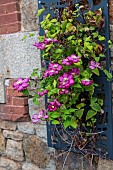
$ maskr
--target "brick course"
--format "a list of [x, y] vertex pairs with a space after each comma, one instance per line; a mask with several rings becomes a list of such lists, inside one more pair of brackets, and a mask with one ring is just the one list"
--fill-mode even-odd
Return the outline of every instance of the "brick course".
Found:
[[5, 120], [18, 121], [16, 120], [21, 121], [30, 121], [29, 111], [28, 104], [28, 97], [24, 96], [21, 92], [15, 91], [13, 91], [13, 89], [12, 84], [17, 80], [15, 79], [10, 79], [9, 82], [9, 86], [6, 86], [6, 104], [0, 104], [0, 119]]
[[17, 32], [21, 30], [21, 19], [20, 8], [19, 1], [17, 0], [0, 0], [0, 34], [12, 33]]

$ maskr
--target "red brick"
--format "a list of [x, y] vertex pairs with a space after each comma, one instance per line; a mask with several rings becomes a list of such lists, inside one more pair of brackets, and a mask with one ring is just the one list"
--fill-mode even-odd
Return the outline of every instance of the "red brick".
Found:
[[22, 116], [15, 114], [13, 114], [11, 120], [13, 121], [24, 122], [22, 121], [29, 122], [30, 121], [30, 117], [29, 114], [24, 115]]
[[16, 106], [4, 104], [5, 105], [1, 104], [3, 105], [0, 105], [0, 112], [4, 113], [13, 114], [23, 115], [29, 112], [29, 110], [28, 106]]
[[7, 4], [5, 5], [6, 11], [6, 13], [11, 13], [15, 11], [19, 11], [20, 9], [19, 4], [16, 2], [12, 2], [14, 3]]
[[17, 106], [21, 106], [28, 105], [28, 97], [13, 97], [13, 105]]
[[25, 96], [23, 93], [16, 91], [18, 90], [14, 91], [12, 91], [14, 90], [7, 87], [6, 92], [6, 94], [10, 96], [10, 97], [14, 97]]
[[19, 0], [0, 0], [0, 5], [3, 4], [5, 4], [18, 1]]
[[4, 5], [0, 5], [0, 15], [3, 14], [7, 13], [6, 12], [6, 6]]
[[8, 24], [7, 27], [7, 33], [12, 33], [17, 32], [21, 30], [21, 23], [20, 22], [16, 22], [14, 23]]
[[13, 103], [12, 96], [11, 98], [8, 94], [6, 97], [6, 102], [8, 105], [12, 105]]
[[11, 120], [12, 118], [12, 114], [2, 113], [0, 113], [0, 119], [5, 120]]
[[13, 23], [17, 21], [20, 21], [21, 20], [21, 16], [19, 12], [13, 12], [13, 13], [1, 15], [0, 18], [0, 25], [6, 24]]
[[0, 34], [6, 34], [7, 33], [7, 29], [6, 25], [0, 25]]

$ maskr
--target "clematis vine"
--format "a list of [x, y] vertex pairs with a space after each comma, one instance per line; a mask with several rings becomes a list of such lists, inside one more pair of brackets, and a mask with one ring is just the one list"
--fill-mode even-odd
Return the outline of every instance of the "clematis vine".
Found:
[[92, 70], [96, 68], [101, 69], [100, 63], [98, 62], [91, 61], [90, 64], [89, 68]]
[[58, 88], [65, 89], [67, 89], [74, 84], [74, 78], [72, 74], [68, 73], [63, 73], [63, 75], [58, 78], [59, 83]]
[[45, 38], [43, 42], [47, 45], [51, 43], [51, 42], [56, 43], [58, 43], [58, 40], [50, 38]]
[[53, 102], [49, 102], [47, 107], [48, 111], [52, 112], [57, 110], [61, 105], [61, 104], [58, 100], [57, 102], [57, 98], [56, 100], [55, 98]]
[[62, 66], [60, 64], [56, 63], [50, 63], [48, 68], [49, 69], [45, 71], [43, 75], [43, 79], [44, 78], [51, 76], [56, 75], [62, 70]]
[[59, 93], [62, 95], [63, 94], [68, 94], [69, 92], [69, 90], [67, 89], [61, 89]]
[[53, 42], [53, 43], [57, 43], [58, 41], [59, 40], [49, 38], [45, 38], [43, 42], [34, 42], [36, 43], [32, 45], [36, 47], [41, 50], [42, 50], [46, 48], [46, 45], [48, 45]]
[[80, 70], [77, 68], [73, 68], [69, 70], [68, 73], [74, 75], [72, 76], [76, 75], [79, 75], [80, 74]]
[[23, 79], [24, 78], [18, 78], [18, 79], [13, 85], [14, 90], [18, 90], [18, 92], [19, 92], [25, 89], [29, 86], [29, 80], [31, 79], [27, 78]]
[[92, 85], [93, 81], [94, 80], [85, 79], [83, 80], [81, 80], [81, 84], [85, 86], [87, 86]]
[[40, 97], [48, 93], [48, 90], [45, 90], [41, 92], [37, 92], [37, 93]]
[[62, 64], [67, 66], [71, 66], [69, 65], [80, 62], [80, 58], [82, 57], [78, 56], [74, 55], [76, 54], [72, 54], [72, 55], [67, 57], [67, 58], [62, 60]]
[[45, 111], [43, 110], [42, 110], [38, 113], [40, 114], [34, 114], [32, 117], [32, 122], [35, 123], [39, 122], [40, 119], [48, 119], [49, 116], [47, 115], [45, 115]]
[[32, 45], [38, 48], [38, 49], [43, 50], [45, 48], [45, 44], [42, 42], [34, 42], [36, 43]]

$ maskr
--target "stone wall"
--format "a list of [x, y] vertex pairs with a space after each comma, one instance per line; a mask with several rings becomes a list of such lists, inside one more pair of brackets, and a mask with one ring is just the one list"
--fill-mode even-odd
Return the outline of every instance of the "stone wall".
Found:
[[55, 170], [54, 158], [54, 154], [52, 150], [47, 147], [46, 140], [47, 140], [46, 133], [46, 125], [42, 124], [35, 125], [30, 122], [15, 122], [5, 121], [1, 121], [0, 124], [0, 170]]

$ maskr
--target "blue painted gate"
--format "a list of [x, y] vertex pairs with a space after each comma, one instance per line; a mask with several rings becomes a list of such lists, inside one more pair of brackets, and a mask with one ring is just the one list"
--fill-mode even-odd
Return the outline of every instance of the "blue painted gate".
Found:
[[[95, 94], [98, 95], [103, 95], [104, 97], [104, 107], [103, 105], [104, 114], [103, 114], [97, 118], [97, 125], [96, 127], [98, 132], [102, 132], [98, 134], [98, 139], [96, 144], [97, 148], [97, 152], [103, 155], [108, 158], [113, 159], [113, 123], [112, 104], [112, 81], [107, 81], [107, 79], [105, 75], [101, 73], [100, 77], [95, 78], [95, 80], [100, 86], [96, 89]], [[71, 143], [69, 142], [70, 140], [68, 135], [68, 139], [63, 137], [69, 132], [65, 131], [61, 132], [60, 130], [60, 126], [51, 125], [50, 121], [47, 124], [48, 145], [49, 146], [58, 149], [66, 150], [70, 148]], [[43, 7], [47, 8], [46, 9], [43, 14], [43, 15], [40, 16], [39, 21], [41, 22], [48, 13], [49, 13], [53, 16], [57, 16], [58, 12], [61, 8], [66, 6], [65, 0], [39, 0], [38, 5], [39, 10]], [[101, 8], [103, 12], [103, 15], [105, 19], [105, 25], [103, 29], [102, 33], [106, 38], [106, 40], [110, 39], [109, 33], [110, 35], [109, 25], [109, 21], [108, 8], [109, 8], [108, 4], [108, 0], [102, 0], [98, 1], [92, 0], [88, 0], [88, 2], [91, 8], [91, 10], [95, 10]], [[111, 66], [110, 51], [111, 50], [107, 49], [106, 54], [106, 58], [104, 61], [106, 65], [106, 69], [110, 71]], [[81, 3], [81, 1], [79, 0], [73, 0], [69, 3]], [[40, 35], [43, 35], [43, 31], [40, 27]], [[107, 47], [107, 41], [103, 44]], [[77, 150], [73, 150], [71, 151], [75, 151]], [[73, 134], [73, 133], [74, 132], [70, 133]]]

